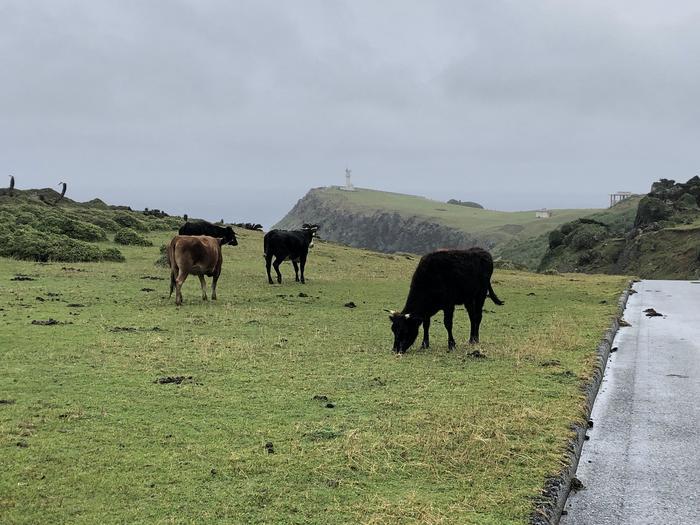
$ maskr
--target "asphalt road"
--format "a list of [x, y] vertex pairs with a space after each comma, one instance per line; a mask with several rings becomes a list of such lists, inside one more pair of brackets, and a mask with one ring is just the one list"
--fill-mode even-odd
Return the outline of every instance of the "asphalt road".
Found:
[[[611, 354], [602, 384], [592, 412], [593, 427], [587, 432], [591, 439], [585, 443], [576, 475], [585, 488], [569, 495], [561, 525], [654, 524], [679, 524], [700, 525], [700, 284], [687, 281], [641, 281], [633, 287], [638, 292], [629, 298], [624, 317], [633, 326], [620, 329], [613, 344], [619, 350]], [[648, 318], [643, 311], [651, 307], [664, 316]]]

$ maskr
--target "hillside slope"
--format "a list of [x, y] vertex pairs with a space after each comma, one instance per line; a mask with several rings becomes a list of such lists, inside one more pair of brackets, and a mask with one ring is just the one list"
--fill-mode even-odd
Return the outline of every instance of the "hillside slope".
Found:
[[[593, 213], [596, 209], [552, 210], [552, 218], [536, 219], [534, 211], [506, 212], [475, 208], [440, 202], [421, 197], [359, 188], [353, 192], [342, 191], [337, 188], [317, 188], [309, 191], [275, 227], [280, 228], [294, 228], [305, 222], [312, 222], [321, 224], [320, 234], [323, 238], [352, 246], [387, 252], [409, 252], [422, 254], [439, 248], [481, 246], [491, 250], [497, 256], [513, 242], [536, 238], [565, 223]], [[525, 249], [513, 250], [508, 258], [535, 268], [546, 248], [546, 242], [541, 242]]]
[[652, 279], [690, 279], [700, 277], [700, 178], [696, 176], [685, 183], [664, 179], [653, 184], [650, 193], [643, 197], [634, 208], [624, 214], [629, 218], [634, 212], [634, 220], [621, 223], [609, 223], [604, 216], [592, 215], [586, 220], [572, 221], [551, 232], [548, 237], [548, 249], [540, 265], [540, 270], [551, 269], [566, 272], [629, 274]]

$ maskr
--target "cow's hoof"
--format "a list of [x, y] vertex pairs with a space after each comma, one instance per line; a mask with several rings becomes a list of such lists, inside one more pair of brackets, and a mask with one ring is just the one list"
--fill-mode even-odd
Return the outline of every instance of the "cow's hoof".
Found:
[[421, 350], [424, 350], [429, 348], [429, 344], [424, 342], [423, 342], [420, 347]]
[[470, 345], [479, 344], [479, 340], [477, 339], [470, 339], [469, 342]]

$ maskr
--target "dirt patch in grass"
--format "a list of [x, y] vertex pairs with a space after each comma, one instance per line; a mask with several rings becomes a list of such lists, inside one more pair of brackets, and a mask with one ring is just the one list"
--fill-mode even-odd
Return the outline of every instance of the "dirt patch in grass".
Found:
[[121, 326], [117, 326], [109, 329], [110, 332], [119, 333], [125, 333], [148, 332], [165, 332], [165, 330], [157, 326], [149, 328], [137, 327]]
[[27, 275], [21, 274], [17, 274], [12, 278], [11, 277], [10, 281], [35, 281], [36, 279]]
[[189, 382], [193, 380], [193, 376], [165, 376], [159, 378], [154, 381], [154, 383], [161, 384], [181, 384], [184, 382]]
[[73, 324], [72, 322], [68, 321], [59, 321], [52, 318], [50, 318], [46, 320], [32, 320], [31, 323], [32, 325], [47, 326], [62, 325]]

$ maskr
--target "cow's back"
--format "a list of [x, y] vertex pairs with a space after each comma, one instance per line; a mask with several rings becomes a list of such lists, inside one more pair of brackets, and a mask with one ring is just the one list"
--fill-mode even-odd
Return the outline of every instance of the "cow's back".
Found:
[[171, 241], [168, 252], [171, 268], [175, 267], [188, 273], [197, 273], [210, 274], [214, 272], [221, 263], [222, 259], [221, 246], [218, 239], [208, 236], [199, 235], [195, 236], [187, 235], [179, 235], [174, 237]]
[[442, 304], [462, 304], [476, 294], [486, 293], [493, 270], [493, 263], [490, 253], [478, 247], [466, 250], [443, 250], [425, 255], [421, 260], [414, 274], [411, 284], [411, 292], [416, 293], [435, 305]]

